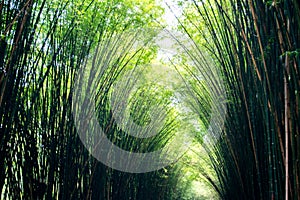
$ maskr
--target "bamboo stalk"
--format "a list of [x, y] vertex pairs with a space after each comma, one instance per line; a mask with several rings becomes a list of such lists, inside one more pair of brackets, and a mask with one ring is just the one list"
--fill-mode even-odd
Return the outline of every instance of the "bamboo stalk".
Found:
[[[287, 79], [285, 75], [284, 79], [284, 83], [285, 99], [285, 199], [288, 200], [288, 191], [289, 169], [288, 171], [289, 164], [288, 166], [289, 162], [288, 160], [290, 158], [288, 157], [289, 155], [288, 146], [289, 146], [288, 137], [289, 134], [288, 133], [289, 128], [288, 127], [288, 92]], [[286, 69], [287, 69], [288, 56], [286, 54], [286, 61], [285, 59]]]
[[285, 123], [285, 200], [288, 200], [289, 198], [289, 93], [288, 88], [289, 70], [289, 57], [288, 53], [286, 53], [285, 58], [285, 68], [284, 85], [284, 99], [285, 117], [284, 115]]

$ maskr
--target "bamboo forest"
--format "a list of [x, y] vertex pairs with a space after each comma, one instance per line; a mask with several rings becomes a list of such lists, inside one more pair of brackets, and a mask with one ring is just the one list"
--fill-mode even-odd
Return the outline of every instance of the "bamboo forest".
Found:
[[300, 200], [300, 2], [295, 0], [41, 0], [0, 0], [0, 200], [181, 200]]

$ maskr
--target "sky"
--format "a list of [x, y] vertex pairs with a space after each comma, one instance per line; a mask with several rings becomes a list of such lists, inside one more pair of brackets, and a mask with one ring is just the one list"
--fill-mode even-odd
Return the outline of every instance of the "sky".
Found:
[[[181, 12], [181, 9], [177, 5], [176, 0], [162, 0], [164, 1], [160, 1], [162, 5], [165, 9], [165, 13], [164, 17], [168, 25], [169, 24], [170, 26], [174, 25], [173, 26], [177, 24], [177, 20], [175, 16], [174, 17], [174, 13], [176, 16], [180, 16]], [[168, 5], [170, 6], [172, 10], [170, 10], [170, 8], [166, 5]]]

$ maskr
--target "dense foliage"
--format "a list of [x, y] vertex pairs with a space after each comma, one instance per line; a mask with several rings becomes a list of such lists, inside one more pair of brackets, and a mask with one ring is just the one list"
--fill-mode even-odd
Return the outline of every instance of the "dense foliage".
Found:
[[232, 0], [228, 1], [213, 1], [209, 4], [205, 1], [199, 1], [193, 0], [186, 4], [185, 16], [181, 24], [192, 39], [196, 42], [206, 47], [216, 61], [223, 75], [227, 96], [227, 112], [225, 126], [220, 137], [216, 143], [214, 133], [211, 137], [212, 144], [205, 145], [217, 176], [217, 181], [211, 181], [222, 199], [300, 199], [299, 193], [300, 189], [299, 183], [300, 179], [299, 151], [300, 147], [299, 133], [300, 127], [299, 115], [300, 111], [299, 102], [300, 77], [299, 70], [300, 21], [299, 2], [295, 1], [263, 1], [259, 0], [239, 1]]
[[[300, 109], [299, 105], [300, 77], [300, 6], [297, 0], [276, 1], [254, 0], [174, 1], [176, 9], [170, 5], [164, 6], [176, 14], [174, 25], [181, 36], [168, 32], [177, 43], [173, 47], [177, 55], [167, 54], [167, 58], [159, 59], [162, 53], [155, 41], [167, 21], [162, 18], [164, 11], [163, 6], [154, 0], [114, 0], [110, 1], [92, 0], [18, 0], [1, 0], [0, 5], [0, 181], [1, 199], [193, 199], [197, 198], [246, 199], [300, 199]], [[87, 102], [89, 94], [93, 94], [98, 122], [112, 143], [129, 152], [151, 152], [166, 146], [170, 140], [179, 135], [174, 149], [189, 144], [191, 148], [175, 163], [156, 171], [145, 173], [127, 173], [112, 169], [94, 158], [81, 141], [74, 109], [85, 110], [77, 104], [78, 100]], [[140, 127], [148, 134], [161, 127], [157, 135], [147, 138], [136, 138], [128, 132]], [[208, 184], [214, 190], [196, 196], [195, 187], [206, 188]], [[84, 86], [78, 96], [73, 96], [78, 82]], [[120, 110], [124, 112], [121, 118], [116, 118], [115, 113]], [[184, 143], [191, 137], [191, 142]]]
[[[103, 46], [103, 42], [120, 42], [109, 40], [113, 36], [134, 28], [153, 27], [153, 19], [161, 15], [162, 9], [151, 1], [141, 1], [137, 2], [125, 1], [55, 1], [35, 0], [17, 1], [3, 0], [0, 7], [1, 17], [1, 109], [0, 120], [1, 130], [0, 187], [2, 192], [1, 199], [137, 199], [147, 196], [152, 199], [157, 199], [169, 196], [173, 189], [170, 184], [174, 179], [166, 179], [167, 174], [164, 170], [145, 174], [129, 174], [116, 171], [105, 166], [92, 157], [81, 143], [77, 134], [71, 111], [72, 99], [72, 86], [81, 66], [85, 66], [87, 58], [93, 53], [95, 57], [105, 55], [101, 62], [107, 62], [104, 68], [105, 72], [102, 81], [102, 87], [104, 91], [110, 88], [119, 71], [132, 60], [131, 65], [148, 57], [151, 53], [143, 55], [143, 51], [130, 53], [125, 41], [116, 49], [109, 45]], [[99, 110], [100, 116], [105, 117], [104, 121], [109, 121], [110, 116], [107, 110]], [[106, 94], [100, 90], [99, 104], [105, 104]], [[107, 132], [112, 134], [119, 131], [114, 125]], [[119, 51], [124, 54], [115, 54], [114, 51]]]

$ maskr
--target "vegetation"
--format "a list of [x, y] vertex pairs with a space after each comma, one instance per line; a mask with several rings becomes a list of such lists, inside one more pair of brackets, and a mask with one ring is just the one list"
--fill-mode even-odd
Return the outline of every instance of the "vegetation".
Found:
[[236, 1], [214, 1], [209, 4], [203, 1], [191, 1], [186, 7], [186, 14], [182, 24], [183, 28], [195, 42], [204, 44], [214, 58], [222, 73], [227, 93], [227, 110], [225, 126], [219, 139], [215, 141], [214, 134], [211, 140], [214, 145], [205, 145], [218, 179], [212, 183], [222, 199], [299, 199], [299, 172], [300, 168], [299, 161], [299, 70], [299, 3], [295, 1]]
[[[246, 0], [206, 1], [202, 0], [174, 1], [175, 7], [167, 2], [165, 6], [153, 0], [114, 0], [110, 1], [90, 0], [52, 0], [1, 0], [0, 5], [0, 181], [1, 199], [208, 199], [300, 199], [300, 100], [299, 96], [300, 86], [300, 6], [297, 0], [275, 1]], [[110, 166], [96, 158], [98, 129], [92, 129], [97, 124], [112, 144], [132, 154], [152, 152], [170, 146], [171, 152], [178, 156], [176, 162], [146, 173], [135, 173], [117, 168], [113, 160]], [[164, 7], [175, 15], [176, 26], [165, 32], [173, 41], [172, 52], [163, 52], [157, 42], [164, 27], [169, 26], [164, 18]], [[96, 121], [93, 120], [91, 112], [96, 112]], [[90, 134], [93, 138], [82, 142]], [[86, 130], [86, 135], [80, 134], [80, 130]], [[90, 110], [91, 103], [95, 110]]]

